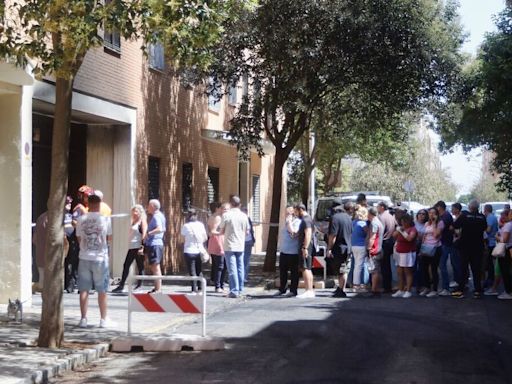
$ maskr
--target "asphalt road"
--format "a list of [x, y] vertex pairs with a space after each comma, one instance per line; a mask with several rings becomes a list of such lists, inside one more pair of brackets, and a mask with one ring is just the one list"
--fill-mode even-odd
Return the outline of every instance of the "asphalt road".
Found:
[[[480, 300], [442, 298], [428, 299], [424, 298], [396, 299], [386, 296], [379, 299], [360, 298], [334, 299], [329, 297], [329, 291], [325, 290], [316, 299], [274, 298], [266, 295], [256, 296], [209, 317], [207, 324], [209, 334], [224, 337], [227, 343], [227, 350], [218, 352], [144, 353], [113, 354], [90, 367], [58, 379], [53, 383], [260, 383], [396, 383], [499, 384], [512, 383], [512, 302], [500, 301], [493, 297]], [[184, 325], [178, 329], [178, 333], [197, 332], [197, 325]]]

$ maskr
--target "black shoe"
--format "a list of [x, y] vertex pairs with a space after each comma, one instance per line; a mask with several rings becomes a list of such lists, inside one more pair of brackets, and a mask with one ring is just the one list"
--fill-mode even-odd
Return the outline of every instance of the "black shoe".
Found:
[[122, 293], [124, 289], [124, 286], [119, 285], [119, 286], [111, 291], [113, 293]]
[[343, 290], [339, 289], [339, 290], [335, 292], [332, 296], [332, 297], [339, 298], [346, 298], [347, 296], [345, 292]]

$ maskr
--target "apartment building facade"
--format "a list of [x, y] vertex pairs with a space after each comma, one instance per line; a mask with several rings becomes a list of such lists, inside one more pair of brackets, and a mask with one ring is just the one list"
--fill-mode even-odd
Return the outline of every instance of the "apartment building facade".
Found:
[[[270, 211], [273, 158], [270, 145], [264, 158], [252, 152], [248, 162], [239, 161], [237, 151], [226, 138], [230, 117], [247, 86], [242, 81], [219, 101], [206, 97], [203, 86], [184, 86], [165, 63], [160, 46], [151, 47], [149, 58], [144, 56], [137, 41], [126, 41], [113, 37], [102, 47], [89, 51], [74, 83], [69, 161], [69, 194], [75, 198], [78, 187], [84, 183], [102, 191], [105, 200], [113, 209], [112, 275], [120, 275], [128, 245], [129, 211], [135, 203], [146, 205], [149, 199], [158, 197], [167, 220], [166, 245], [163, 268], [166, 273], [174, 273], [183, 269], [180, 232], [187, 206], [200, 209], [202, 219], [206, 219], [209, 203], [213, 201], [227, 201], [232, 193], [240, 195], [256, 225], [256, 251], [265, 250]], [[51, 152], [51, 138], [55, 99], [55, 87], [51, 77], [38, 82], [26, 71], [3, 62], [0, 67], [0, 110], [4, 117], [0, 123], [0, 177], [14, 182], [0, 184], [0, 195], [9, 197], [7, 215], [1, 224], [0, 249], [6, 261], [6, 268], [0, 271], [0, 304], [10, 298], [31, 299], [31, 225], [45, 209], [49, 191]]]

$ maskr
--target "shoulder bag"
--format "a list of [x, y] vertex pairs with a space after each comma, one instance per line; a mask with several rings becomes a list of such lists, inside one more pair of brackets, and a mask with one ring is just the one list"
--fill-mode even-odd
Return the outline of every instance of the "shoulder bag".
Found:
[[492, 256], [498, 258], [500, 258], [505, 257], [506, 253], [506, 244], [501, 242], [497, 242], [496, 245], [492, 251]]
[[194, 236], [199, 250], [201, 261], [204, 263], [210, 262], [211, 260], [210, 255], [207, 251], [204, 246], [204, 243], [199, 240], [193, 228], [193, 226], [191, 226], [191, 229]]

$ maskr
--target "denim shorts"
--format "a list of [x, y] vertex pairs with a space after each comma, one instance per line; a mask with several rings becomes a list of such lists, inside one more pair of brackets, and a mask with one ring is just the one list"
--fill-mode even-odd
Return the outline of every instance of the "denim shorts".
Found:
[[80, 259], [78, 267], [78, 291], [88, 291], [94, 288], [99, 293], [104, 293], [108, 291], [109, 285], [109, 270], [108, 259], [101, 261], [95, 261]]
[[150, 265], [156, 264], [160, 264], [162, 260], [163, 256], [163, 245], [155, 245], [151, 246], [148, 246], [147, 253], [148, 261]]

